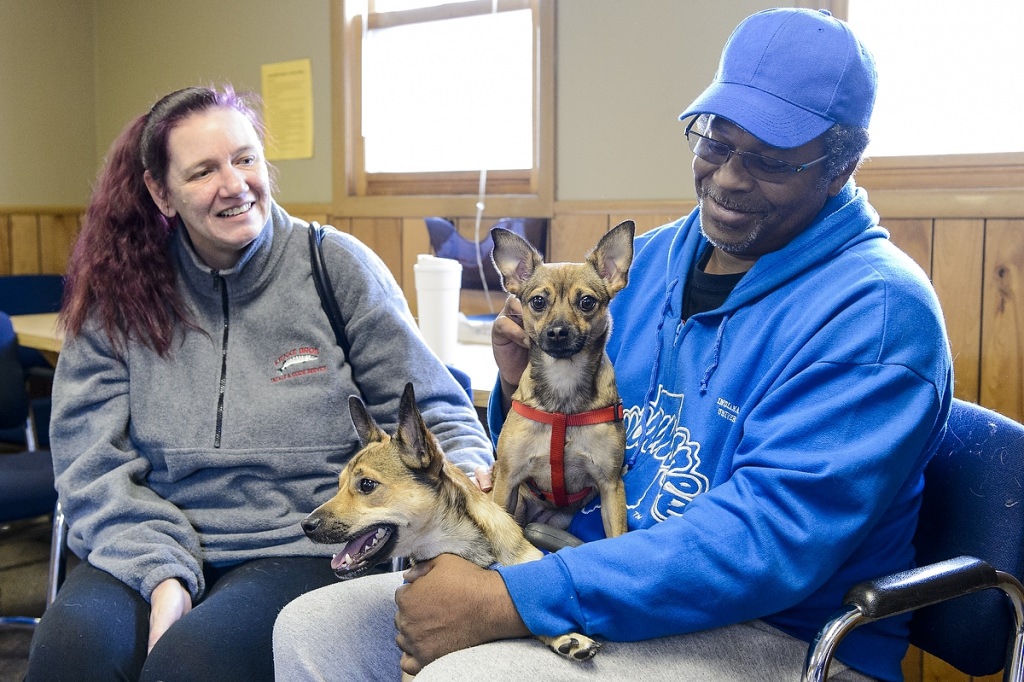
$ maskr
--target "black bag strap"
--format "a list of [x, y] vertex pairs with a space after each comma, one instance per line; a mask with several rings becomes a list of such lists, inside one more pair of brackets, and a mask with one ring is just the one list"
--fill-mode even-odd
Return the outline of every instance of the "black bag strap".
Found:
[[[334, 293], [327, 270], [323, 247], [323, 241], [326, 228], [315, 221], [309, 224], [309, 244], [313, 278], [322, 306], [329, 320], [338, 344], [342, 349], [347, 363], [351, 366], [350, 357], [350, 346], [344, 327], [344, 319]], [[470, 379], [468, 375], [448, 364], [449, 369], [460, 384], [466, 391], [471, 403], [473, 396]], [[353, 382], [355, 380], [353, 367]]]
[[350, 346], [344, 327], [344, 319], [334, 293], [326, 266], [323, 248], [323, 243], [325, 228], [316, 222], [311, 222], [309, 226], [309, 240], [313, 279], [324, 310], [329, 320], [338, 344], [342, 348], [346, 362], [349, 362]]

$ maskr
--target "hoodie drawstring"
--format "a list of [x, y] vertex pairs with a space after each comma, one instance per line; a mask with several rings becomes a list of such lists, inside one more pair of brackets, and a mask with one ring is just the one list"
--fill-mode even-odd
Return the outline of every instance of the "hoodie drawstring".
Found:
[[633, 466], [640, 453], [642, 446], [646, 439], [646, 431], [647, 421], [644, 417], [649, 407], [653, 402], [660, 370], [660, 365], [664, 333], [665, 320], [669, 317], [673, 293], [678, 285], [678, 277], [669, 284], [660, 314], [658, 327], [656, 331], [656, 343], [654, 357], [654, 361], [650, 375], [649, 383], [643, 401], [639, 406], [640, 410], [640, 423], [641, 433], [626, 464], [627, 471]]
[[718, 327], [714, 345], [712, 351], [712, 359], [711, 363], [705, 372], [700, 384], [700, 392], [703, 394], [707, 392], [709, 382], [712, 376], [717, 369], [719, 362], [721, 345], [724, 334], [724, 329], [730, 318], [730, 314], [725, 314], [722, 319]]

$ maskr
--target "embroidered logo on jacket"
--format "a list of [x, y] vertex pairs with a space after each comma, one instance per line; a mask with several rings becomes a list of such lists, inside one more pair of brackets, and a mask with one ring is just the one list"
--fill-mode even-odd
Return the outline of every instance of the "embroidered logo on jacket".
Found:
[[740, 411], [740, 407], [723, 398], [719, 397], [716, 402], [717, 407], [716, 409], [717, 415], [733, 423], [736, 423]]
[[275, 360], [276, 373], [271, 379], [272, 383], [326, 371], [326, 365], [318, 364], [320, 360], [320, 352], [318, 348], [310, 347], [301, 347], [292, 349], [281, 355]]
[[678, 516], [689, 502], [709, 489], [709, 481], [701, 471], [700, 443], [691, 440], [689, 429], [680, 425], [679, 416], [684, 396], [680, 394], [672, 394], [659, 387], [659, 392], [645, 413], [639, 405], [626, 410], [625, 421], [627, 436], [626, 448], [629, 459], [659, 467], [656, 474], [650, 478], [651, 483], [628, 508], [634, 510], [647, 506], [652, 518], [660, 522], [671, 516]]

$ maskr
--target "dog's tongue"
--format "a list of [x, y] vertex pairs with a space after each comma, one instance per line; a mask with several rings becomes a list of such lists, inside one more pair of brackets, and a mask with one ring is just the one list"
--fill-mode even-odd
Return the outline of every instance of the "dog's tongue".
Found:
[[351, 541], [332, 558], [331, 564], [332, 570], [346, 570], [351, 569], [353, 565], [359, 563], [367, 552], [372, 549], [381, 538], [387, 535], [383, 529], [374, 529]]

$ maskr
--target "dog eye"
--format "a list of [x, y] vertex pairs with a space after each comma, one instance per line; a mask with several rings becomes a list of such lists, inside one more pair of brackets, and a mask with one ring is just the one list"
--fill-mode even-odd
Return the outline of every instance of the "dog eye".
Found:
[[370, 494], [378, 487], [379, 483], [373, 479], [365, 478], [361, 478], [358, 484], [359, 493]]
[[596, 298], [588, 295], [584, 295], [579, 299], [578, 306], [584, 312], [592, 312], [596, 307], [598, 302]]
[[528, 303], [530, 307], [533, 311], [538, 313], [543, 311], [547, 305], [546, 299], [542, 296], [537, 295], [531, 298]]

